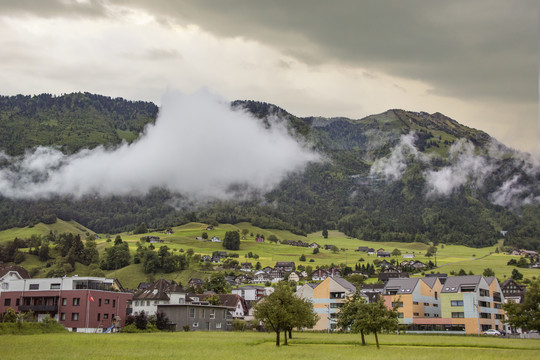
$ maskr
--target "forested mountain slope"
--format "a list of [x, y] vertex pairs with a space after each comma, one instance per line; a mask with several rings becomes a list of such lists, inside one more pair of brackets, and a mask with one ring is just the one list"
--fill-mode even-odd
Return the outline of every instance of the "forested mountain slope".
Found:
[[[153, 228], [163, 228], [191, 221], [230, 223], [248, 221], [259, 227], [287, 229], [299, 234], [325, 229], [338, 229], [350, 236], [377, 241], [414, 241], [455, 243], [478, 247], [492, 245], [502, 237], [501, 230], [507, 231], [506, 244], [539, 249], [540, 239], [540, 172], [527, 156], [506, 148], [481, 131], [469, 128], [439, 113], [432, 114], [393, 110], [361, 119], [308, 117], [299, 118], [274, 105], [251, 101], [234, 101], [233, 108], [244, 108], [269, 127], [275, 126], [275, 120], [286, 121], [289, 131], [324, 156], [324, 161], [309, 164], [304, 172], [291, 174], [275, 189], [259, 198], [240, 201], [216, 201], [202, 204], [175, 201], [183, 194], [171, 194], [169, 190], [155, 189], [144, 196], [108, 197], [85, 196], [79, 199], [59, 197], [31, 200], [0, 198], [0, 227], [5, 228], [52, 221], [57, 217], [67, 221], [72, 219], [97, 232], [108, 233], [130, 230], [143, 221]], [[59, 145], [65, 153], [99, 145], [114, 146], [124, 139], [134, 139], [147, 123], [155, 121], [158, 108], [152, 104], [78, 93], [55, 97], [49, 95], [0, 97], [0, 147], [6, 154], [17, 155], [36, 145]], [[11, 166], [8, 161], [0, 157], [0, 166]]]

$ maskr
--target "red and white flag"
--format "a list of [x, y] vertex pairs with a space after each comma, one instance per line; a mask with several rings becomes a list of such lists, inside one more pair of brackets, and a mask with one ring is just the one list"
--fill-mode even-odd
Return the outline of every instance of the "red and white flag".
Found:
[[93, 296], [92, 298], [90, 291], [89, 293], [88, 300], [93, 302], [94, 300]]

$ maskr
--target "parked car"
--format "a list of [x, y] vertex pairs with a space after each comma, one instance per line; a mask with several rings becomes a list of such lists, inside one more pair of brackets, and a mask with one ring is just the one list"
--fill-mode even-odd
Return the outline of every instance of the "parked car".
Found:
[[485, 335], [500, 336], [501, 334], [501, 332], [495, 329], [490, 329], [483, 332], [484, 336]]

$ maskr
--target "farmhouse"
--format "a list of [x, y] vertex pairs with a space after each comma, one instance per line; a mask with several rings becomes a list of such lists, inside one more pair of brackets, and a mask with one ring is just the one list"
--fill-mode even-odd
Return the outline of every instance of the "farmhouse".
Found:
[[224, 331], [231, 328], [230, 323], [232, 319], [231, 311], [235, 308], [218, 305], [212, 305], [206, 302], [193, 302], [184, 304], [162, 304], [158, 305], [158, 310], [166, 315], [172, 327], [179, 331], [186, 329], [193, 331], [201, 330], [202, 331]]
[[137, 315], [144, 311], [147, 315], [152, 315], [156, 314], [158, 304], [181, 304], [186, 303], [186, 291], [177, 285], [163, 279], [159, 279], [148, 287], [135, 293], [131, 302], [133, 314]]
[[274, 269], [276, 269], [280, 270], [284, 272], [291, 272], [291, 271], [295, 270], [295, 263], [293, 262], [281, 262], [277, 261], [275, 266]]

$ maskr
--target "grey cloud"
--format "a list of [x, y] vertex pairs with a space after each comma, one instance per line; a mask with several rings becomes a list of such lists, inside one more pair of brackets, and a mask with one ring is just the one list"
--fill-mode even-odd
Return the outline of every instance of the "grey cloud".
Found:
[[13, 198], [46, 197], [54, 194], [80, 196], [88, 194], [112, 195], [143, 194], [155, 187], [162, 187], [200, 200], [236, 197], [239, 189], [243, 193], [261, 193], [272, 189], [291, 172], [300, 171], [311, 161], [319, 161], [320, 157], [297, 142], [277, 120], [269, 130], [242, 110], [231, 110], [229, 104], [218, 96], [203, 90], [189, 96], [171, 91], [164, 97], [156, 125], [147, 127], [143, 136], [134, 144], [124, 144], [112, 151], [101, 147], [91, 150], [84, 150], [71, 156], [65, 155], [56, 149], [40, 147], [20, 158], [10, 158], [0, 153], [0, 160], [8, 161], [12, 164], [0, 169], [0, 195]]
[[48, 18], [68, 16], [91, 17], [102, 17], [107, 16], [107, 11], [106, 7], [107, 3], [105, 0], [88, 0], [84, 1], [68, 0], [4, 0], [0, 2], [0, 13], [2, 16], [25, 15], [30, 15]]
[[374, 68], [396, 76], [425, 81], [432, 85], [434, 93], [457, 97], [503, 99], [510, 101], [529, 102], [536, 101], [538, 55], [537, 51], [538, 3], [532, 0], [507, 1], [469, 0], [437, 2], [395, 0], [391, 1], [295, 1], [249, 2], [236, 0], [224, 2], [218, 0], [196, 1], [136, 1], [112, 0], [116, 4], [140, 7], [160, 16], [166, 16], [184, 24], [194, 23], [219, 36], [248, 38], [275, 46], [307, 63], [344, 62]]

